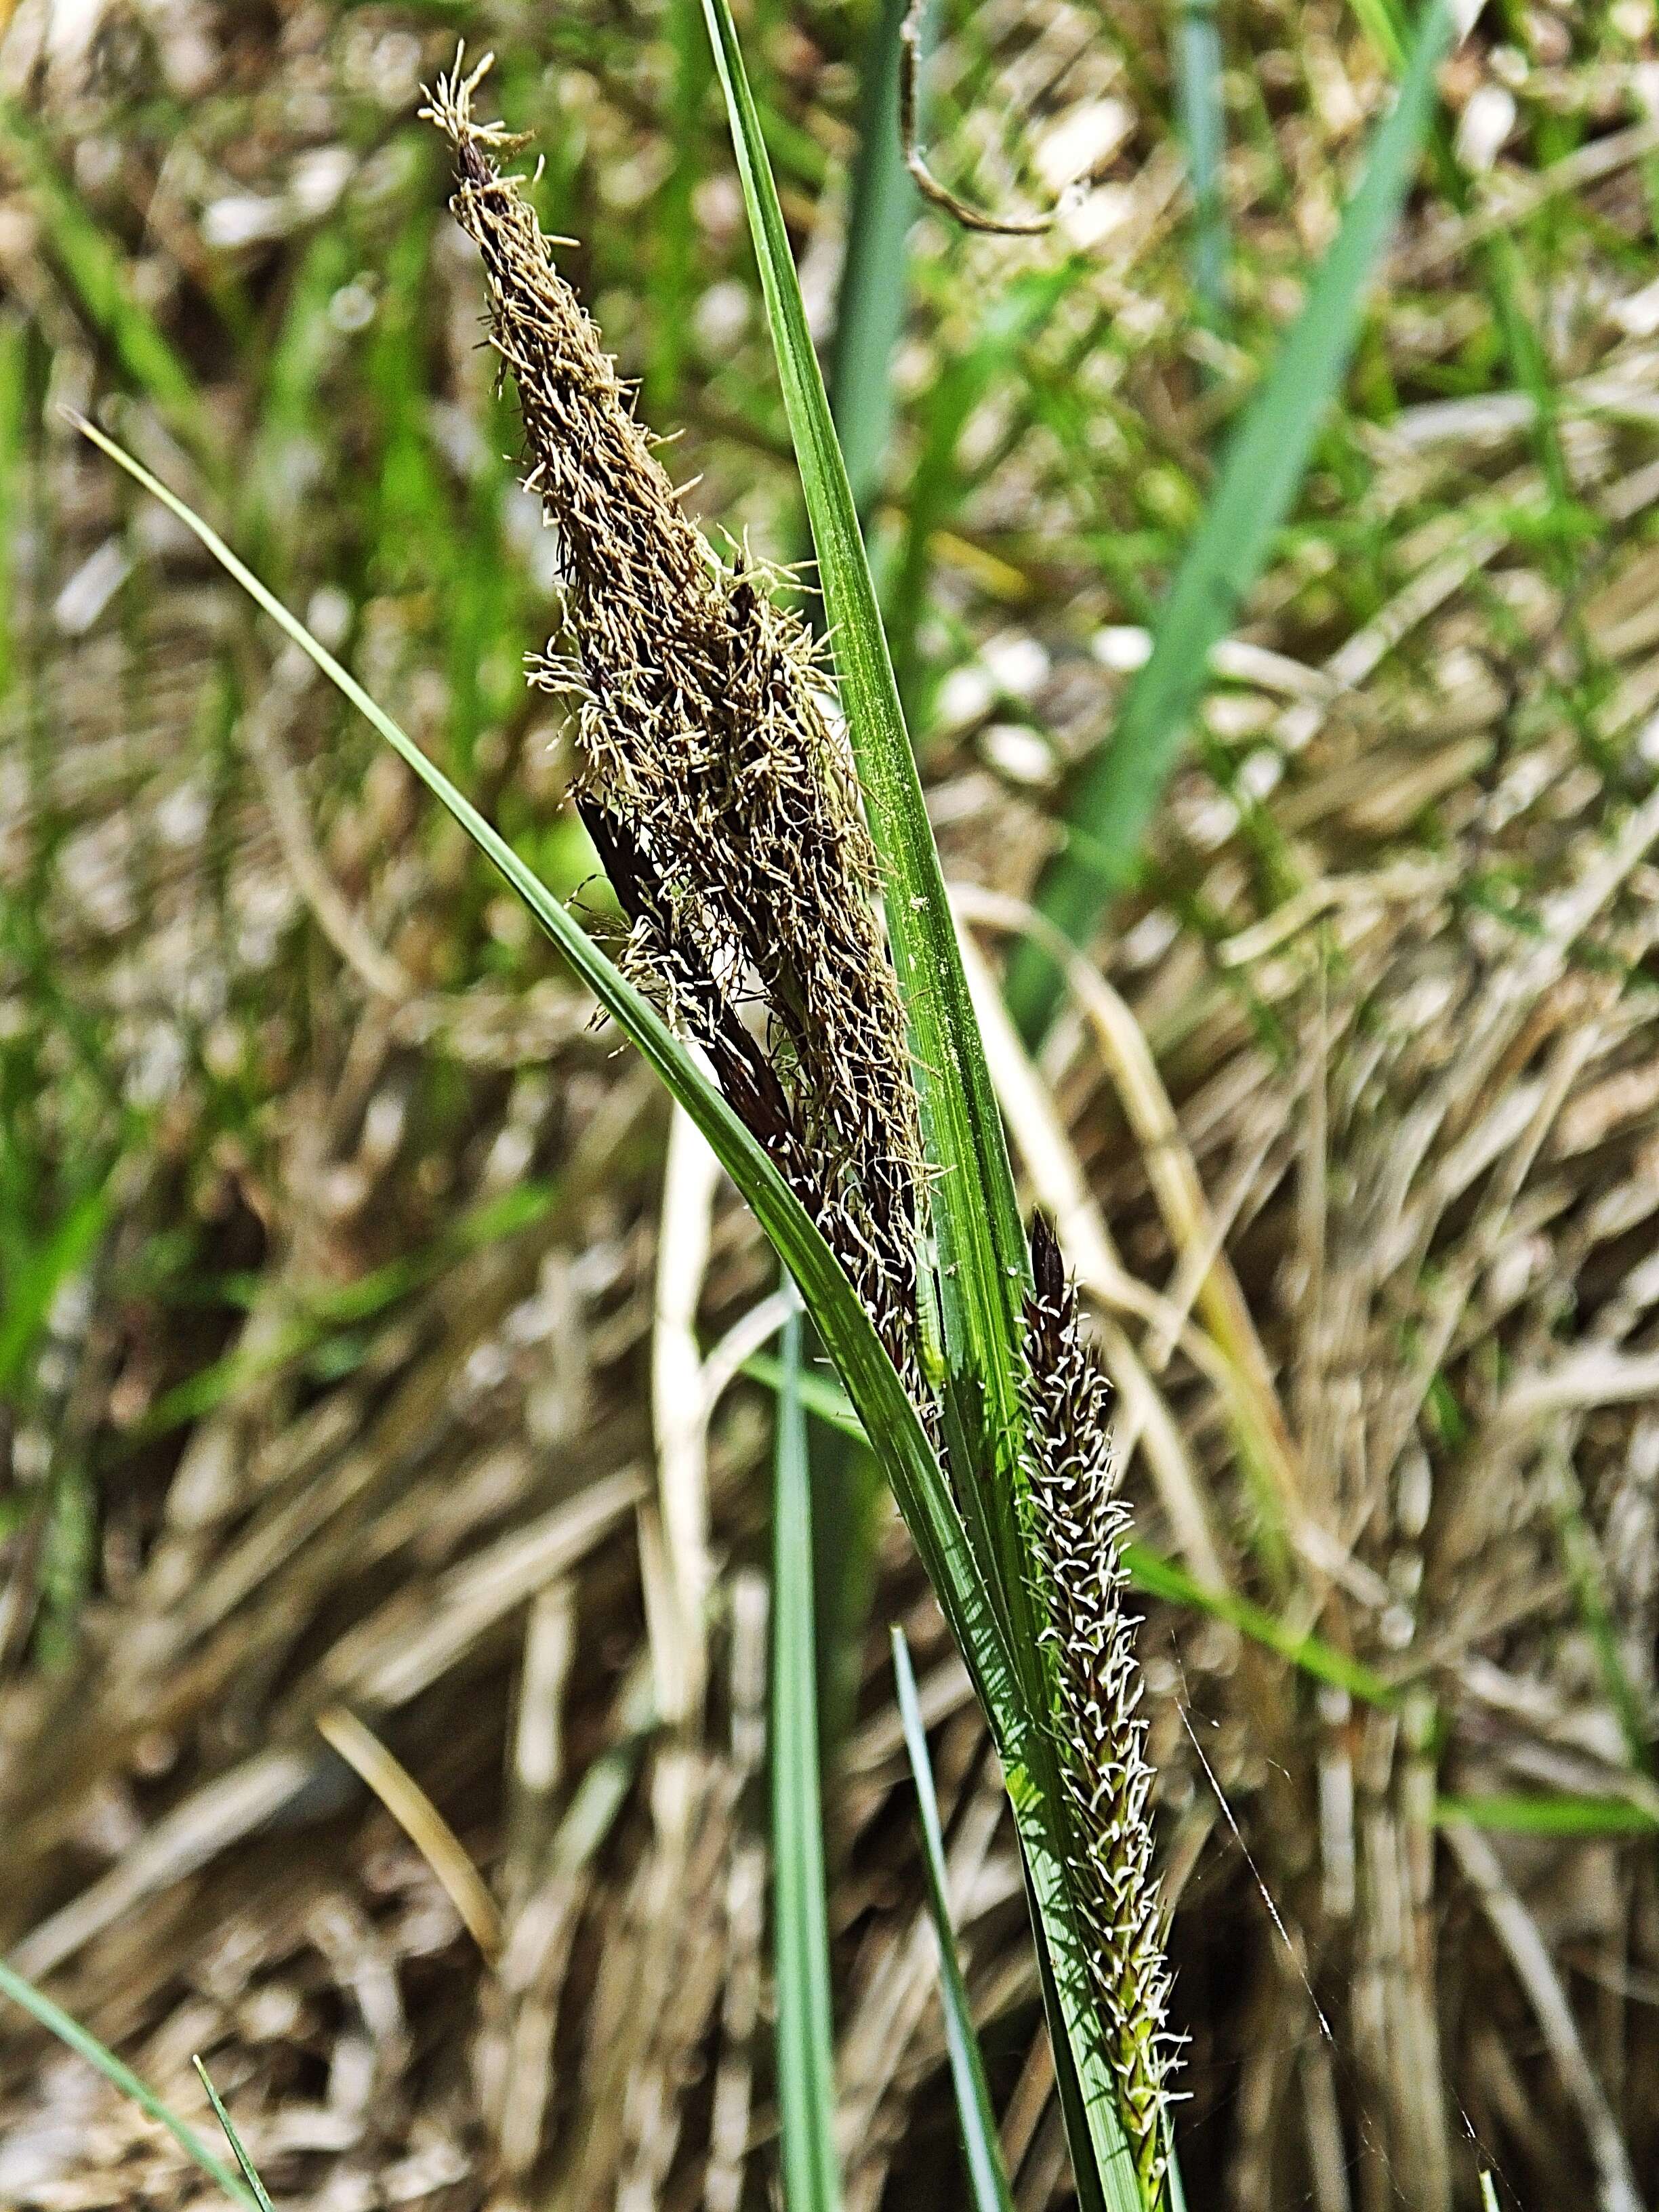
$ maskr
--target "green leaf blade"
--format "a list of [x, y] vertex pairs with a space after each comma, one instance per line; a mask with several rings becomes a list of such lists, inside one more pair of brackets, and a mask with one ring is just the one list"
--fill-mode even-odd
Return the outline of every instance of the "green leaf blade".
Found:
[[206, 2093], [241, 2172], [259, 2208], [259, 2212], [274, 2212], [270, 2199], [255, 2167], [200, 2057], [193, 2056], [192, 2063]]
[[811, 1504], [805, 1413], [800, 1394], [800, 1322], [793, 1315], [784, 1328], [775, 1462], [773, 1534], [773, 1607], [770, 1708], [777, 2071], [786, 2212], [841, 2212], [841, 2185], [835, 2146], [835, 2080], [816, 1680], [817, 1663]]
[[[1115, 730], [1073, 793], [1066, 814], [1071, 837], [1047, 869], [1036, 901], [1045, 917], [1074, 944], [1085, 945], [1111, 897], [1131, 881], [1146, 831], [1208, 681], [1209, 658], [1263, 569], [1274, 535], [1294, 503], [1326, 411], [1340, 391], [1360, 327], [1365, 290], [1396, 220], [1435, 107], [1435, 71], [1454, 29], [1447, 0], [1427, 0], [1395, 104], [1376, 133], [1364, 172], [1297, 319], [1229, 447], [1216, 491], [1181, 564], [1156, 628], [1152, 653], [1133, 684]], [[1012, 1010], [1028, 1044], [1041, 1041], [1057, 1007], [1060, 980], [1047, 951], [1029, 939], [1014, 956], [1006, 988]]]
[[967, 1547], [994, 1624], [987, 1638], [1007, 1654], [1012, 1678], [1005, 1706], [988, 1703], [1034, 1875], [1045, 1984], [1060, 1993], [1050, 2029], [1074, 2054], [1081, 2092], [1066, 2101], [1067, 2129], [1078, 2185], [1086, 2207], [1143, 2212], [1070, 1893], [1061, 1800], [1048, 1734], [1050, 1698], [1023, 1525], [1024, 1402], [1024, 1301], [1030, 1270], [1005, 1137], [857, 521], [728, 0], [704, 0], [818, 562], [844, 709], [880, 863], [893, 957], [909, 1021], [923, 1141], [933, 1177], [930, 1196], [945, 1352], [945, 1417]]
[[948, 2053], [975, 2212], [1013, 2212], [981, 2052], [974, 2027], [950, 1912], [944, 1843], [925, 1729], [907, 1642], [901, 1626], [892, 1626], [891, 1639], [897, 1701], [917, 1796], [929, 1906], [938, 1942]]
[[185, 2154], [233, 2200], [250, 2212], [269, 2212], [268, 2202], [264, 2206], [159, 2095], [80, 2023], [4, 1962], [0, 1960], [0, 1991], [92, 2066], [120, 2093], [168, 2130]]
[[1006, 1140], [972, 1008], [951, 912], [902, 714], [847, 472], [806, 320], [784, 222], [727, 0], [704, 0], [705, 14], [726, 99], [786, 404], [811, 521], [842, 698], [876, 844], [885, 872], [885, 900], [895, 964], [911, 1022], [924, 1139], [939, 1180], [933, 1193], [949, 1359], [963, 1371], [976, 1371], [988, 1391], [987, 1423], [994, 1433], [1015, 1434], [1020, 1419], [1013, 1358], [1026, 1261]]

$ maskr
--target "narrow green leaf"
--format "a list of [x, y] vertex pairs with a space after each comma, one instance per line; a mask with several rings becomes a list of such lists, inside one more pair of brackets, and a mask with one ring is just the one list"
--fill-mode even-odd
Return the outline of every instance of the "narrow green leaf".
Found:
[[0, 1400], [8, 1395], [47, 1318], [58, 1289], [84, 1265], [101, 1235], [109, 1214], [111, 1180], [107, 1176], [70, 1206], [46, 1242], [18, 1276], [6, 1282], [3, 1314], [0, 1314]]
[[665, 131], [672, 153], [671, 167], [657, 192], [652, 252], [646, 273], [650, 292], [651, 349], [644, 382], [647, 416], [659, 421], [672, 418], [679, 409], [681, 380], [699, 283], [696, 261], [700, 234], [694, 205], [696, 186], [706, 167], [702, 112], [712, 71], [701, 21], [701, 0], [671, 0], [663, 22], [673, 62]]
[[192, 2055], [192, 2064], [204, 2088], [243, 2176], [262, 2212], [274, 2212], [270, 2197], [240, 2139], [199, 2055]]
[[[1148, 827], [1207, 683], [1209, 659], [1263, 569], [1275, 534], [1299, 490], [1325, 411], [1339, 392], [1359, 330], [1365, 290], [1397, 218], [1435, 104], [1435, 71], [1454, 27], [1448, 0], [1426, 0], [1395, 105], [1375, 136], [1362, 181], [1346, 207], [1339, 233], [1314, 278], [1303, 309], [1229, 446], [1216, 490], [1180, 567], [1155, 629], [1152, 653], [1132, 686], [1114, 732], [1070, 797], [1066, 829], [1077, 833], [1051, 860], [1038, 889], [1038, 908], [1075, 945], [1087, 942], [1111, 896], [1131, 880]], [[1042, 945], [1028, 939], [1012, 959], [1007, 988], [1010, 1006], [1028, 1044], [1045, 1035], [1058, 1002], [1060, 975]]]
[[185, 2122], [119, 2059], [82, 2026], [4, 1962], [0, 1960], [0, 1993], [13, 2001], [93, 2067], [149, 2117], [166, 2128], [190, 2159], [246, 2212], [270, 2212]]
[[1040, 1954], [1052, 2034], [1075, 2062], [1079, 2093], [1066, 2106], [1074, 2173], [1085, 2211], [1143, 2212], [1069, 1888], [1061, 1796], [1047, 1723], [1049, 1693], [1020, 1512], [1024, 1486], [1023, 1303], [1030, 1272], [1005, 1139], [857, 521], [728, 0], [704, 0], [817, 556], [842, 700], [874, 839], [883, 864], [890, 940], [909, 1022], [924, 1143], [933, 1178], [930, 1196], [945, 1352], [945, 1424], [966, 1540], [1012, 1674], [1005, 1707], [988, 1701], [1040, 1912]]
[[1553, 1470], [1551, 1499], [1559, 1550], [1581, 1621], [1596, 1659], [1608, 1702], [1623, 1737], [1630, 1765], [1638, 1772], [1651, 1775], [1654, 1765], [1650, 1719], [1645, 1703], [1628, 1668], [1607, 1588], [1606, 1569], [1600, 1544], [1586, 1515], [1577, 1473], [1568, 1455], [1559, 1454]]
[[800, 1395], [800, 1322], [793, 1315], [785, 1327], [775, 1459], [770, 1747], [778, 2092], [786, 2212], [839, 2212], [841, 2188], [835, 2145], [835, 2081], [816, 1684], [816, 1648], [810, 1492], [805, 1414]]
[[848, 216], [846, 259], [840, 287], [829, 383], [831, 411], [856, 510], [865, 514], [878, 489], [890, 438], [894, 409], [891, 359], [902, 331], [906, 304], [908, 234], [916, 214], [918, 196], [906, 166], [899, 129], [900, 35], [908, 0], [876, 0], [877, 15], [862, 57], [858, 145]]
[[1178, 120], [1191, 182], [1194, 210], [1193, 264], [1194, 285], [1203, 315], [1212, 329], [1221, 330], [1228, 317], [1228, 232], [1223, 187], [1223, 163], [1225, 149], [1225, 118], [1222, 87], [1222, 47], [1216, 19], [1217, 0], [1179, 0], [1176, 43], [1176, 79]]
[[177, 430], [188, 438], [199, 458], [210, 458], [214, 447], [192, 378], [159, 325], [132, 292], [124, 257], [64, 177], [38, 128], [14, 103], [0, 101], [0, 129], [9, 160], [21, 173], [40, 222], [45, 246], [68, 281], [88, 319], [111, 346], [126, 376], [161, 409]]
[[[1006, 1454], [1023, 1423], [1018, 1382], [1021, 1293], [1028, 1267], [1004, 1133], [973, 1012], [941, 872], [903, 720], [845, 465], [840, 452], [728, 0], [703, 0], [723, 89], [817, 558], [844, 707], [875, 841], [885, 871], [885, 902], [895, 961], [911, 1025], [925, 1145], [937, 1176], [933, 1195], [949, 1367], [981, 1393], [976, 1424], [983, 1439]], [[988, 1516], [997, 1534], [1006, 1602], [1017, 1605], [1018, 1545], [1012, 1480], [991, 1483]], [[990, 1465], [979, 1455], [971, 1473], [985, 1480]]]
[[942, 2000], [953, 2087], [974, 2203], [979, 2212], [1013, 2212], [981, 2052], [974, 2027], [950, 1913], [944, 1845], [932, 1768], [908, 1645], [902, 1627], [895, 1624], [890, 1632], [899, 1710], [917, 1796], [929, 1905], [939, 1946]]
[[1442, 1796], [1435, 1802], [1434, 1817], [1437, 1826], [1466, 1825], [1529, 1835], [1565, 1838], [1650, 1834], [1659, 1826], [1659, 1819], [1645, 1807], [1626, 1798], [1568, 1794]]
[[1067, 260], [1054, 267], [1022, 271], [988, 299], [978, 328], [963, 351], [943, 366], [920, 407], [921, 446], [905, 486], [903, 536], [885, 592], [889, 645], [905, 714], [914, 720], [924, 693], [921, 635], [933, 600], [933, 551], [936, 537], [954, 520], [978, 473], [963, 468], [960, 458], [963, 433], [986, 397], [1021, 374], [1020, 356], [1076, 283], [1076, 266]]
[[1289, 1626], [1265, 1608], [1232, 1593], [1206, 1589], [1176, 1562], [1143, 1544], [1132, 1541], [1123, 1546], [1123, 1560], [1133, 1585], [1146, 1594], [1182, 1604], [1231, 1626], [1317, 1680], [1343, 1689], [1362, 1702], [1387, 1711], [1399, 1704], [1399, 1692], [1375, 1672], [1320, 1637]]
[[832, 1252], [771, 1159], [658, 1013], [596, 946], [522, 860], [347, 671], [186, 504], [94, 425], [81, 420], [82, 433], [179, 520], [221, 565], [391, 745], [514, 890], [569, 963], [692, 1118], [750, 1203], [798, 1286], [874, 1448], [1000, 1740], [1018, 1741], [1023, 1717], [1014, 1698], [1010, 1657], [943, 1471], [887, 1354]]
[[1479, 2174], [1483, 2212], [1499, 2212], [1499, 2203], [1491, 2171], [1483, 2168]]

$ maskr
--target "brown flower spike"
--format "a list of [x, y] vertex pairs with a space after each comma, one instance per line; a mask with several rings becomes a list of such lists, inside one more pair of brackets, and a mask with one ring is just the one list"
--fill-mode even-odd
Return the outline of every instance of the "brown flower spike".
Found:
[[571, 659], [546, 655], [532, 679], [579, 700], [577, 802], [631, 928], [626, 962], [683, 1032], [705, 1049], [729, 1098], [777, 1160], [845, 1266], [901, 1372], [925, 1407], [916, 1352], [915, 1251], [920, 1149], [902, 1012], [873, 907], [878, 867], [848, 758], [820, 704], [823, 684], [808, 633], [753, 580], [742, 556], [728, 567], [685, 517], [595, 327], [563, 279], [517, 179], [501, 173], [493, 153], [515, 142], [471, 113], [482, 66], [463, 79], [457, 64], [426, 110], [455, 147], [459, 184], [451, 207], [484, 259], [493, 343], [518, 391], [534, 489], [560, 539]]

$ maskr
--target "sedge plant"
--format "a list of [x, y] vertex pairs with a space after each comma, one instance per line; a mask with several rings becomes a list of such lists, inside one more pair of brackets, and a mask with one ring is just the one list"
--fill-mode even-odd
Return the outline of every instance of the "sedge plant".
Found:
[[746, 552], [723, 557], [693, 526], [506, 159], [515, 142], [471, 108], [482, 70], [441, 79], [428, 109], [455, 153], [455, 215], [482, 254], [491, 340], [522, 411], [530, 483], [556, 535], [565, 587], [562, 623], [531, 678], [571, 698], [577, 763], [573, 793], [627, 922], [613, 960], [410, 738], [200, 518], [89, 424], [88, 434], [170, 508], [394, 748], [490, 860], [708, 1139], [788, 1268], [890, 1486], [971, 1674], [1007, 1784], [1036, 1923], [1037, 1960], [1079, 2202], [1091, 2212], [1153, 2212], [1181, 2203], [1167, 2102], [1175, 2051], [1151, 1846], [1148, 1771], [1103, 1384], [1049, 1230], [1024, 1227], [856, 517], [726, 0], [705, 0], [818, 562], [843, 724], [824, 708], [828, 668]]

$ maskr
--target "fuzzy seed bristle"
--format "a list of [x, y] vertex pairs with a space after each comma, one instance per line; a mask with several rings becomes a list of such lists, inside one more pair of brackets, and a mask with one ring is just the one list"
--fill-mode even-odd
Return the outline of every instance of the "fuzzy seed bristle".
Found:
[[836, 1249], [912, 1393], [927, 1409], [916, 1348], [915, 1243], [921, 1155], [902, 1007], [873, 906], [879, 875], [850, 762], [820, 702], [825, 683], [806, 629], [771, 600], [765, 575], [743, 554], [725, 563], [690, 521], [592, 322], [562, 276], [519, 184], [493, 160], [507, 135], [473, 119], [471, 103], [481, 71], [463, 79], [459, 61], [426, 109], [455, 148], [458, 176], [452, 209], [484, 260], [493, 343], [517, 389], [531, 466], [527, 480], [558, 534], [572, 653], [538, 662], [532, 680], [574, 697], [578, 715], [577, 801], [632, 927], [624, 963], [681, 1030], [706, 1049], [728, 1095], [774, 1155]]
[[1177, 2044], [1164, 2027], [1171, 1981], [1164, 1956], [1149, 1808], [1152, 1773], [1145, 1754], [1146, 1724], [1139, 1710], [1141, 1680], [1121, 1553], [1128, 1513], [1115, 1492], [1107, 1424], [1109, 1384], [1082, 1339], [1074, 1297], [1052, 1229], [1039, 1215], [1032, 1224], [1033, 1291], [1027, 1304], [1031, 1517], [1057, 1702], [1055, 1743], [1071, 1818], [1073, 1891], [1088, 1948], [1087, 1961], [1143, 2191], [1155, 2203], [1167, 2162], [1162, 2109]]

